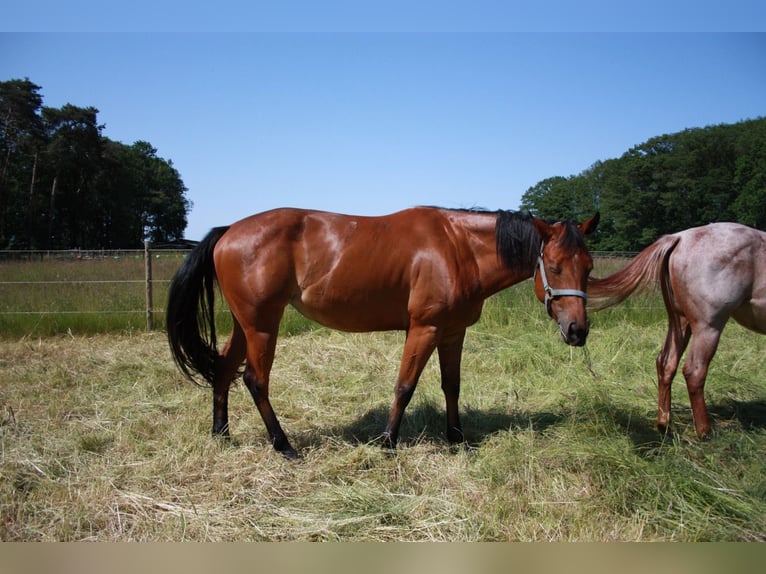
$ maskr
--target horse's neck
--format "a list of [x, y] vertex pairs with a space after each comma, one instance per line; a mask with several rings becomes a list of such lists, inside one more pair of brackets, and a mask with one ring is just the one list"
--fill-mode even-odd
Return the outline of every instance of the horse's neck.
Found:
[[496, 236], [496, 216], [492, 214], [476, 214], [461, 221], [461, 225], [465, 231], [478, 268], [482, 291], [489, 296], [532, 276], [534, 270], [518, 269], [510, 269], [504, 265], [497, 251]]

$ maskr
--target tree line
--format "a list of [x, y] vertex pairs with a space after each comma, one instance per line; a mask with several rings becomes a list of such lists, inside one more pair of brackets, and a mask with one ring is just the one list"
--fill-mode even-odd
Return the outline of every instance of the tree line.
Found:
[[[144, 140], [128, 145], [103, 137], [97, 109], [66, 104], [60, 108], [44, 107], [39, 87], [26, 78], [0, 82], [0, 249], [139, 248], [147, 238], [156, 243], [170, 243], [182, 240], [191, 206], [182, 179], [170, 160], [157, 157], [157, 150]], [[766, 117], [733, 124], [696, 128], [656, 137], [627, 151], [620, 158], [598, 161], [578, 175], [545, 178], [523, 194], [520, 207], [542, 218], [584, 220], [597, 210], [602, 214], [598, 231], [590, 243], [592, 250], [638, 251], [662, 235], [715, 221], [735, 221], [766, 230]]]
[[98, 110], [93, 107], [80, 107], [70, 104], [57, 108], [44, 106], [39, 87], [26, 78], [0, 82], [0, 249], [116, 249], [141, 247], [146, 238], [157, 244], [182, 240], [191, 204], [185, 195], [187, 190], [172, 162], [157, 156], [157, 150], [144, 140], [129, 145], [111, 140], [102, 134], [104, 126], [98, 123]]
[[766, 117], [732, 124], [689, 129], [676, 133], [655, 137], [629, 150], [618, 158], [597, 162], [580, 174], [568, 177], [552, 177], [541, 181], [523, 194], [520, 207], [540, 217], [582, 221], [598, 209], [602, 215], [597, 234], [589, 243], [591, 249], [611, 251], [639, 251], [662, 235], [717, 221], [736, 221], [762, 230], [766, 230]]

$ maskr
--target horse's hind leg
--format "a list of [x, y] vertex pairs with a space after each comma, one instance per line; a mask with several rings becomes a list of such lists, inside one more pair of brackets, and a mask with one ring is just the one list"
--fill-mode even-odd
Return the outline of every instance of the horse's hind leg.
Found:
[[244, 376], [244, 381], [251, 395], [267, 429], [273, 448], [289, 458], [297, 458], [297, 453], [288, 440], [277, 418], [269, 399], [269, 378], [268, 369], [262, 364], [254, 367], [248, 364]]
[[695, 330], [690, 349], [683, 368], [683, 373], [686, 380], [688, 394], [690, 399], [696, 434], [701, 438], [707, 437], [711, 431], [707, 410], [704, 398], [704, 386], [710, 363], [716, 351], [720, 338], [721, 330], [708, 326], [702, 329]]
[[215, 370], [215, 378], [213, 382], [213, 420], [212, 435], [217, 436], [229, 437], [228, 409], [228, 398], [231, 381], [236, 377], [239, 368], [245, 358], [246, 352], [246, 346], [245, 337], [239, 324], [235, 318], [233, 330], [225, 347], [219, 355]]
[[676, 373], [680, 359], [688, 344], [691, 332], [688, 321], [682, 316], [671, 316], [669, 310], [669, 325], [664, 345], [656, 361], [656, 365], [658, 380], [658, 402], [657, 425], [658, 430], [664, 434], [669, 430], [671, 418], [671, 384]]
[[283, 307], [268, 313], [263, 311], [259, 313], [258, 327], [253, 326], [247, 330], [247, 364], [243, 378], [267, 429], [273, 448], [289, 458], [295, 458], [299, 455], [290, 444], [275, 414], [269, 399], [269, 381], [275, 353], [278, 327], [283, 311]]

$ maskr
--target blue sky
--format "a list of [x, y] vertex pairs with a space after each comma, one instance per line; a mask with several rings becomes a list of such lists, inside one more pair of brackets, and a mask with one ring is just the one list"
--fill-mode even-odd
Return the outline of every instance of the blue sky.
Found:
[[[766, 116], [766, 34], [665, 32], [646, 11], [636, 15], [637, 32], [622, 32], [631, 15], [612, 8], [593, 29], [612, 29], [618, 32], [590, 32], [583, 12], [565, 11], [522, 32], [464, 10], [428, 19], [427, 3], [414, 4], [409, 17], [397, 19], [374, 2], [379, 18], [365, 19], [352, 2], [338, 3], [348, 12], [303, 11], [301, 17], [288, 17], [286, 12], [260, 12], [249, 32], [234, 19], [219, 27], [220, 13], [205, 23], [200, 12], [172, 20], [158, 7], [160, 17], [143, 29], [134, 12], [92, 22], [86, 18], [71, 22], [70, 28], [84, 32], [59, 33], [43, 19], [35, 24], [42, 33], [0, 33], [0, 80], [27, 77], [41, 87], [45, 105], [57, 107], [67, 103], [98, 108], [105, 136], [127, 144], [146, 139], [179, 170], [193, 204], [186, 236], [197, 240], [212, 226], [227, 224], [252, 213], [284, 205], [375, 215], [421, 204], [516, 209], [524, 191], [546, 177], [577, 174], [598, 160], [610, 159], [654, 136], [689, 128]], [[763, 28], [762, 8], [746, 2], [704, 25], [699, 18], [715, 16], [699, 3], [693, 19], [679, 18], [677, 29], [744, 30]], [[15, 7], [6, 30], [25, 30], [24, 8]], [[500, 3], [477, 1], [484, 15], [508, 15]], [[561, 32], [568, 13], [583, 31]]]

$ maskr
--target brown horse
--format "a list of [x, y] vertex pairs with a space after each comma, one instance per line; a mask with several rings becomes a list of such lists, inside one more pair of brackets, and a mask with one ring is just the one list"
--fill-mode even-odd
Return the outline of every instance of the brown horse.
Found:
[[[288, 303], [310, 319], [334, 329], [360, 332], [390, 330], [406, 330], [406, 339], [390, 415], [382, 438], [392, 449], [397, 441], [402, 415], [413, 394], [422, 371], [433, 351], [438, 350], [447, 418], [447, 438], [454, 443], [463, 439], [458, 413], [461, 355], [466, 328], [479, 319], [485, 298], [536, 273], [535, 292], [559, 326], [563, 339], [570, 345], [584, 346], [588, 332], [585, 289], [592, 262], [582, 237], [597, 227], [598, 214], [580, 225], [569, 222], [546, 222], [528, 215], [505, 211], [491, 212], [420, 207], [381, 217], [361, 217], [294, 209], [278, 209], [248, 217], [228, 227], [212, 229], [181, 265], [171, 285], [167, 310], [168, 337], [175, 361], [188, 377], [199, 374], [213, 387], [213, 434], [228, 436], [228, 388], [245, 360], [244, 380], [262, 417], [274, 448], [288, 456], [296, 456], [269, 402], [269, 381], [280, 320]], [[215, 279], [231, 310], [235, 326], [221, 354], [217, 350], [213, 309]]]
[[658, 380], [658, 405], [657, 426], [662, 433], [667, 432], [671, 418], [671, 398], [670, 387], [682, 355], [691, 339], [691, 346], [683, 368], [696, 431], [700, 437], [708, 436], [711, 430], [704, 398], [704, 387], [709, 365], [716, 351], [722, 331], [730, 316], [744, 327], [766, 335], [766, 233], [735, 223], [715, 223], [662, 237], [639, 254], [624, 268], [606, 278], [589, 280], [588, 293], [596, 311], [622, 302], [632, 293], [658, 281], [661, 287], [669, 324], [664, 345], [656, 361]]

